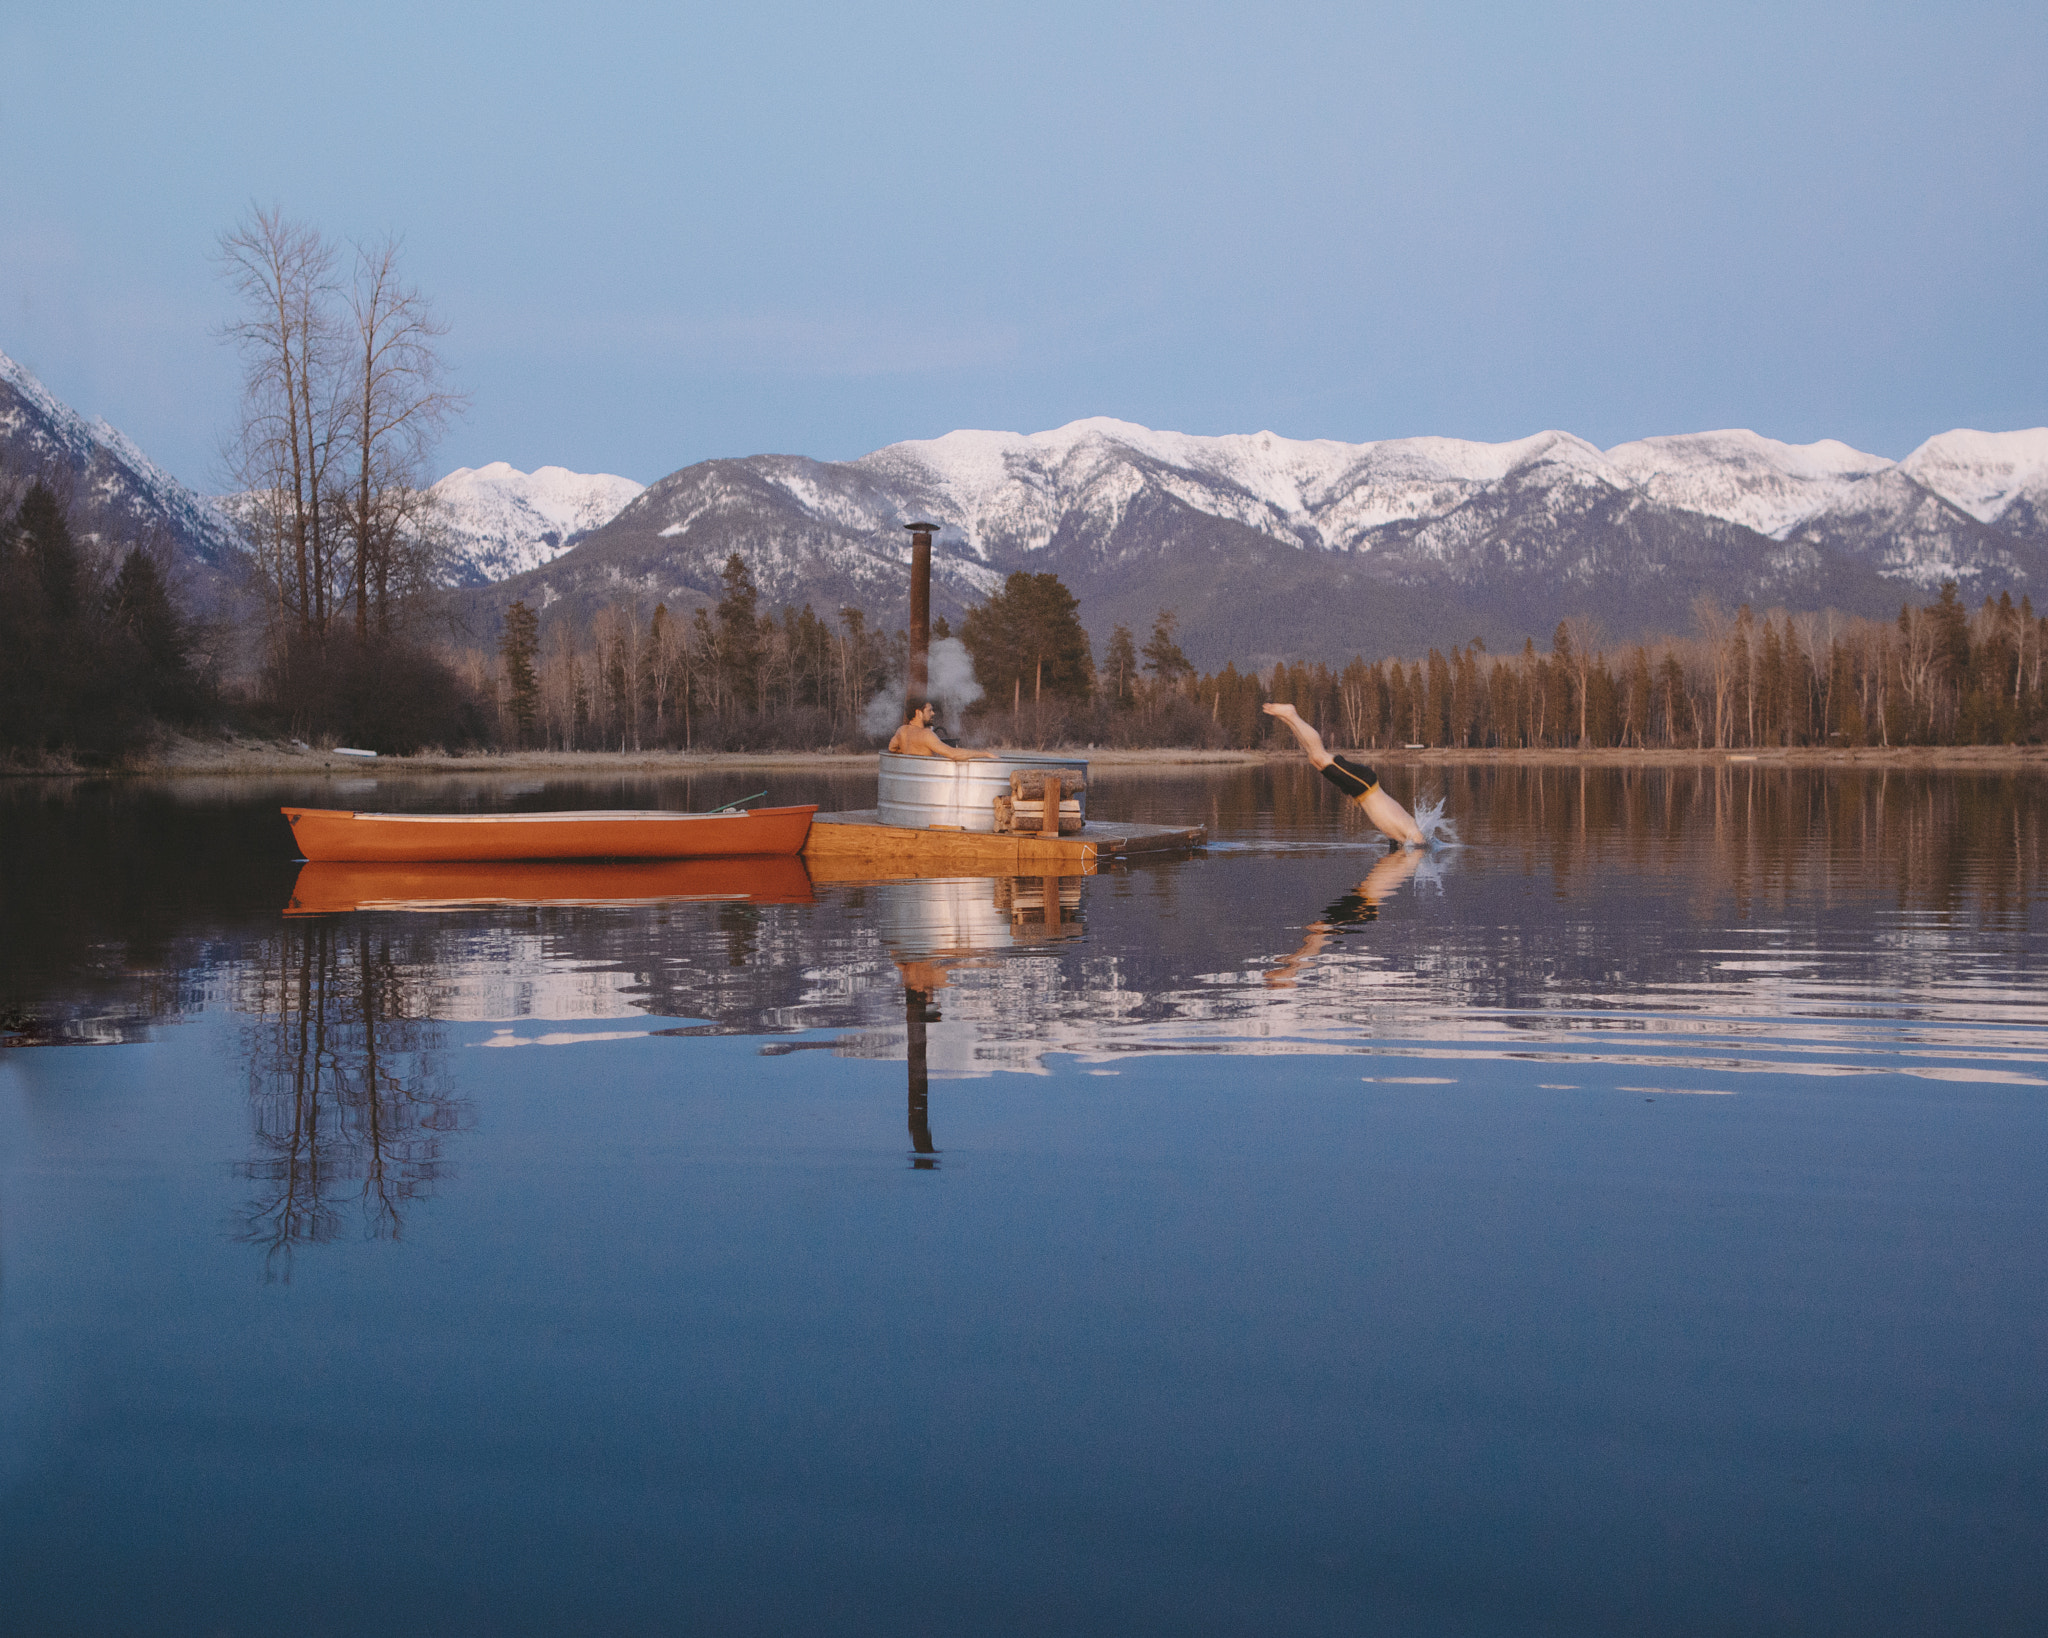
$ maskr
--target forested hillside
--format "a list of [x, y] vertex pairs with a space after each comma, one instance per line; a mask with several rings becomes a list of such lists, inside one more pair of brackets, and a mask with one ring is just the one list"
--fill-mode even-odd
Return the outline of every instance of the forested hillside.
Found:
[[[1688, 748], [2037, 743], [2048, 737], [2042, 668], [2048, 621], [2006, 593], [1967, 609], [1953, 583], [1889, 620], [1696, 603], [1690, 632], [1615, 644], [1586, 619], [1560, 622], [1548, 644], [1495, 655], [1476, 642], [1397, 657], [1197, 670], [1180, 647], [1174, 611], [1159, 610], [1143, 638], [1121, 623], [1098, 658], [1081, 624], [1080, 606], [1055, 575], [1017, 572], [953, 628], [941, 619], [934, 635], [960, 644], [975, 681], [936, 692], [969, 743], [1285, 748], [1260, 706], [1288, 700], [1337, 743], [1365, 748]], [[498, 652], [470, 647], [457, 664], [477, 698], [494, 702], [497, 743], [616, 749], [864, 745], [894, 724], [905, 639], [853, 605], [823, 617], [807, 605], [767, 612], [743, 557], [731, 555], [718, 604], [687, 617], [614, 600], [586, 622], [564, 608], [543, 617], [517, 603]]]

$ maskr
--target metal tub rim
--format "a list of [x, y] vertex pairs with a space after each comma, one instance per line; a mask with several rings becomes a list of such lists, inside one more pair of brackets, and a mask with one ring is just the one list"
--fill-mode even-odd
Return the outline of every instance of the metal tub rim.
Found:
[[[989, 759], [964, 762], [881, 752], [878, 771], [878, 818], [883, 825], [923, 829], [937, 824], [985, 834], [994, 831], [993, 797], [1008, 794], [1012, 771], [1049, 768], [1080, 772], [1085, 778], [1089, 764], [1085, 758], [1038, 755], [995, 756]], [[1085, 821], [1086, 791], [1078, 797]]]

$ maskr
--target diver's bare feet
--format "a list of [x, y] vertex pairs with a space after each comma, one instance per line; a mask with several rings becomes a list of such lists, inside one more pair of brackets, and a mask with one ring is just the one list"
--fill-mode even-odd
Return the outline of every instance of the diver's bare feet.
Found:
[[1315, 767], [1319, 769], [1326, 766], [1332, 759], [1317, 730], [1304, 720], [1293, 705], [1281, 701], [1263, 705], [1263, 711], [1285, 725]]

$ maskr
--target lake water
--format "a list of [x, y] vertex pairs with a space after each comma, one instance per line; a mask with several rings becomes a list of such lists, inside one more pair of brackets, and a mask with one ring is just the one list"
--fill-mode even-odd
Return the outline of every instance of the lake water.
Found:
[[770, 783], [774, 800], [867, 806], [872, 777], [722, 774], [693, 781], [28, 784], [0, 786], [0, 1006], [18, 1044], [0, 1052], [0, 1630], [30, 1634], [1000, 1633], [1845, 1634], [2048, 1631], [2048, 944], [2040, 777], [1801, 773], [1741, 764], [1709, 770], [1451, 769], [1430, 774], [1463, 844], [1389, 861], [1301, 767], [1165, 775], [1097, 770], [1096, 816], [1210, 824], [1207, 853], [1083, 877], [857, 883], [764, 878], [300, 879], [278, 803], [388, 808], [710, 805]]

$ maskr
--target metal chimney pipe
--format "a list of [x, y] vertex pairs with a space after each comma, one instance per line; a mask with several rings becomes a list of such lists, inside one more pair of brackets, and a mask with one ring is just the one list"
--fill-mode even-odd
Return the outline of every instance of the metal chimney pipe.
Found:
[[933, 535], [940, 526], [929, 522], [914, 522], [904, 526], [913, 536], [910, 599], [909, 651], [906, 684], [906, 706], [923, 698], [929, 686], [928, 663], [930, 628], [930, 584]]

